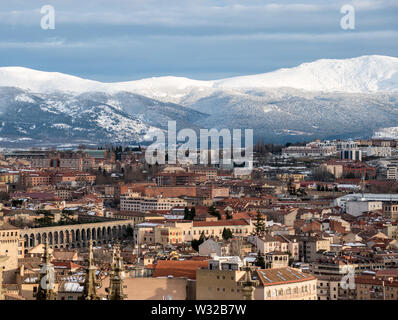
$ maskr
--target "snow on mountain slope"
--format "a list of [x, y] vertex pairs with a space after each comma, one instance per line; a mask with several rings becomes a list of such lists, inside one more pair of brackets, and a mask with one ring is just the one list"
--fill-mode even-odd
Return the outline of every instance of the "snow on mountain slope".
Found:
[[387, 128], [381, 128], [374, 133], [373, 138], [380, 139], [397, 139], [398, 137], [398, 127], [391, 127]]
[[124, 142], [133, 141], [138, 142], [143, 141], [145, 136], [150, 132], [157, 129], [138, 118], [108, 104], [88, 98], [59, 93], [45, 94], [34, 94], [16, 88], [0, 87], [0, 137], [5, 138], [17, 139], [26, 138], [47, 142], [56, 140], [63, 142], [70, 141], [109, 142]]
[[100, 82], [85, 79], [57, 72], [44, 72], [22, 67], [2, 67], [0, 70], [0, 86], [16, 87], [22, 89], [30, 91], [34, 93], [49, 93], [58, 91], [65, 92], [73, 92], [98, 91], [106, 90], [106, 85]]
[[308, 63], [304, 63], [296, 67], [288, 69], [282, 69], [272, 72], [258, 75], [239, 77], [215, 81], [213, 87], [222, 88], [272, 88], [285, 87], [306, 90], [306, 91], [343, 92], [360, 92], [362, 93], [384, 91], [398, 91], [398, 58], [382, 56], [363, 56], [357, 58], [340, 60], [334, 59], [323, 59]]
[[339, 60], [319, 60], [296, 67], [263, 74], [210, 81], [200, 81], [176, 77], [163, 77], [116, 83], [103, 83], [58, 73], [51, 73], [16, 67], [0, 68], [0, 138], [48, 140], [57, 138], [61, 143], [85, 139], [89, 141], [142, 141], [148, 132], [157, 128], [166, 129], [168, 120], [177, 120], [177, 128], [253, 128], [255, 136], [264, 137], [273, 142], [307, 140], [313, 138], [354, 137], [368, 137], [381, 128], [398, 127], [398, 58], [381, 56], [363, 56], [358, 58]]
[[91, 91], [98, 91], [112, 93], [123, 91], [134, 92], [153, 97], [178, 100], [183, 98], [193, 90], [214, 91], [208, 89], [245, 89], [252, 88], [261, 89], [285, 87], [310, 91], [341, 92], [365, 92], [398, 91], [398, 58], [385, 56], [373, 55], [341, 60], [333, 59], [323, 59], [308, 63], [304, 63], [296, 67], [281, 69], [269, 73], [208, 81], [202, 81], [170, 76], [115, 83], [103, 83], [64, 74], [45, 72], [19, 67], [6, 67], [0, 68], [0, 86], [7, 86], [16, 87], [38, 93], [46, 93], [58, 91], [81, 93]]

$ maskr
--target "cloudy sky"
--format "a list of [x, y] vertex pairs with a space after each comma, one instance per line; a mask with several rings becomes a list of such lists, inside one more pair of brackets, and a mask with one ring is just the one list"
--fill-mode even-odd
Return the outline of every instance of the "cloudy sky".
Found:
[[[102, 81], [120, 81], [167, 75], [185, 76], [196, 79], [215, 79], [239, 75], [262, 73], [322, 58], [346, 58], [372, 54], [398, 56], [398, 0], [203, 0], [14, 0], [0, 2], [0, 66], [23, 66], [41, 70], [62, 72]], [[343, 15], [340, 10], [344, 4], [351, 4], [355, 10], [355, 30], [343, 30], [339, 24]], [[55, 30], [42, 30], [40, 23], [43, 16], [39, 11], [43, 5], [52, 5], [55, 10]]]

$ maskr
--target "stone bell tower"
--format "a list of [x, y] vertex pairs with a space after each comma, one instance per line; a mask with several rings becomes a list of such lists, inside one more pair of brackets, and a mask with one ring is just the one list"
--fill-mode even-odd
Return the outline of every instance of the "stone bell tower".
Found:
[[4, 298], [2, 286], [3, 279], [2, 274], [2, 264], [9, 259], [8, 258], [7, 256], [0, 256], [0, 300], [3, 300]]

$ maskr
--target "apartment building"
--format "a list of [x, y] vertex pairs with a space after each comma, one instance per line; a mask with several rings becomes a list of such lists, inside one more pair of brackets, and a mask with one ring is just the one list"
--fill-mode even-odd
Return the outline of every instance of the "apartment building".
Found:
[[299, 255], [301, 260], [305, 262], [311, 262], [316, 260], [317, 258], [317, 253], [319, 250], [330, 251], [330, 241], [329, 239], [325, 239], [313, 236], [303, 236], [299, 238]]
[[255, 288], [254, 295], [255, 300], [317, 300], [317, 278], [309, 274], [303, 273], [298, 269], [287, 267], [283, 268], [267, 269], [256, 270], [256, 274], [261, 284]]
[[149, 211], [170, 210], [175, 207], [186, 207], [187, 203], [185, 200], [178, 198], [149, 197], [144, 197], [137, 193], [132, 193], [125, 195], [120, 196], [120, 211], [135, 211], [140, 212], [145, 211]]
[[237, 257], [213, 257], [215, 258], [209, 261], [208, 268], [201, 268], [196, 271], [196, 300], [238, 300], [242, 299], [242, 294], [239, 282], [245, 275], [245, 271], [239, 270], [242, 266], [242, 261]]
[[222, 237], [222, 233], [224, 229], [230, 229], [234, 236], [247, 236], [252, 233], [253, 227], [251, 223], [245, 220], [241, 219], [228, 219], [230, 220], [206, 221], [193, 221], [192, 234], [193, 239], [199, 239], [202, 233], [207, 237], [213, 237], [221, 239]]
[[355, 277], [356, 291], [356, 296], [357, 300], [398, 300], [398, 277], [397, 270], [383, 270], [379, 271], [374, 275], [360, 275]]
[[398, 203], [396, 202], [392, 202], [384, 202], [382, 206], [382, 209], [385, 215], [391, 219], [391, 221], [395, 222], [398, 221]]

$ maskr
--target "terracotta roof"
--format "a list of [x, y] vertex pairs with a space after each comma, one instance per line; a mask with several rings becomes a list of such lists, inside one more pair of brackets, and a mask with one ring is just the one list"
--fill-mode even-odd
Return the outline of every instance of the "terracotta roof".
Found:
[[83, 268], [85, 267], [76, 264], [72, 262], [61, 262], [56, 261], [52, 262], [55, 268], [63, 268], [71, 270], [74, 269], [78, 269]]
[[53, 254], [53, 258], [56, 260], [73, 260], [75, 258], [76, 254], [76, 252], [74, 251], [54, 251]]
[[0, 230], [18, 230], [18, 228], [6, 222], [0, 221]]
[[193, 227], [205, 227], [220, 226], [249, 225], [249, 224], [247, 221], [239, 219], [230, 219], [232, 220], [228, 220], [208, 221], [193, 221]]
[[199, 261], [193, 260], [182, 260], [178, 261], [174, 260], [159, 260], [156, 265], [153, 277], [165, 277], [169, 276], [178, 277], [185, 277], [189, 279], [196, 279], [196, 270], [200, 268], [208, 268], [208, 261], [206, 260]]
[[[382, 279], [378, 279], [373, 276], [366, 276], [362, 275], [360, 276], [356, 276], [355, 279], [355, 283], [358, 284], [363, 284], [382, 285], [383, 283]], [[398, 287], [398, 282], [396, 281], [391, 282], [389, 281], [384, 281], [384, 284], [385, 286], [390, 287]]]

